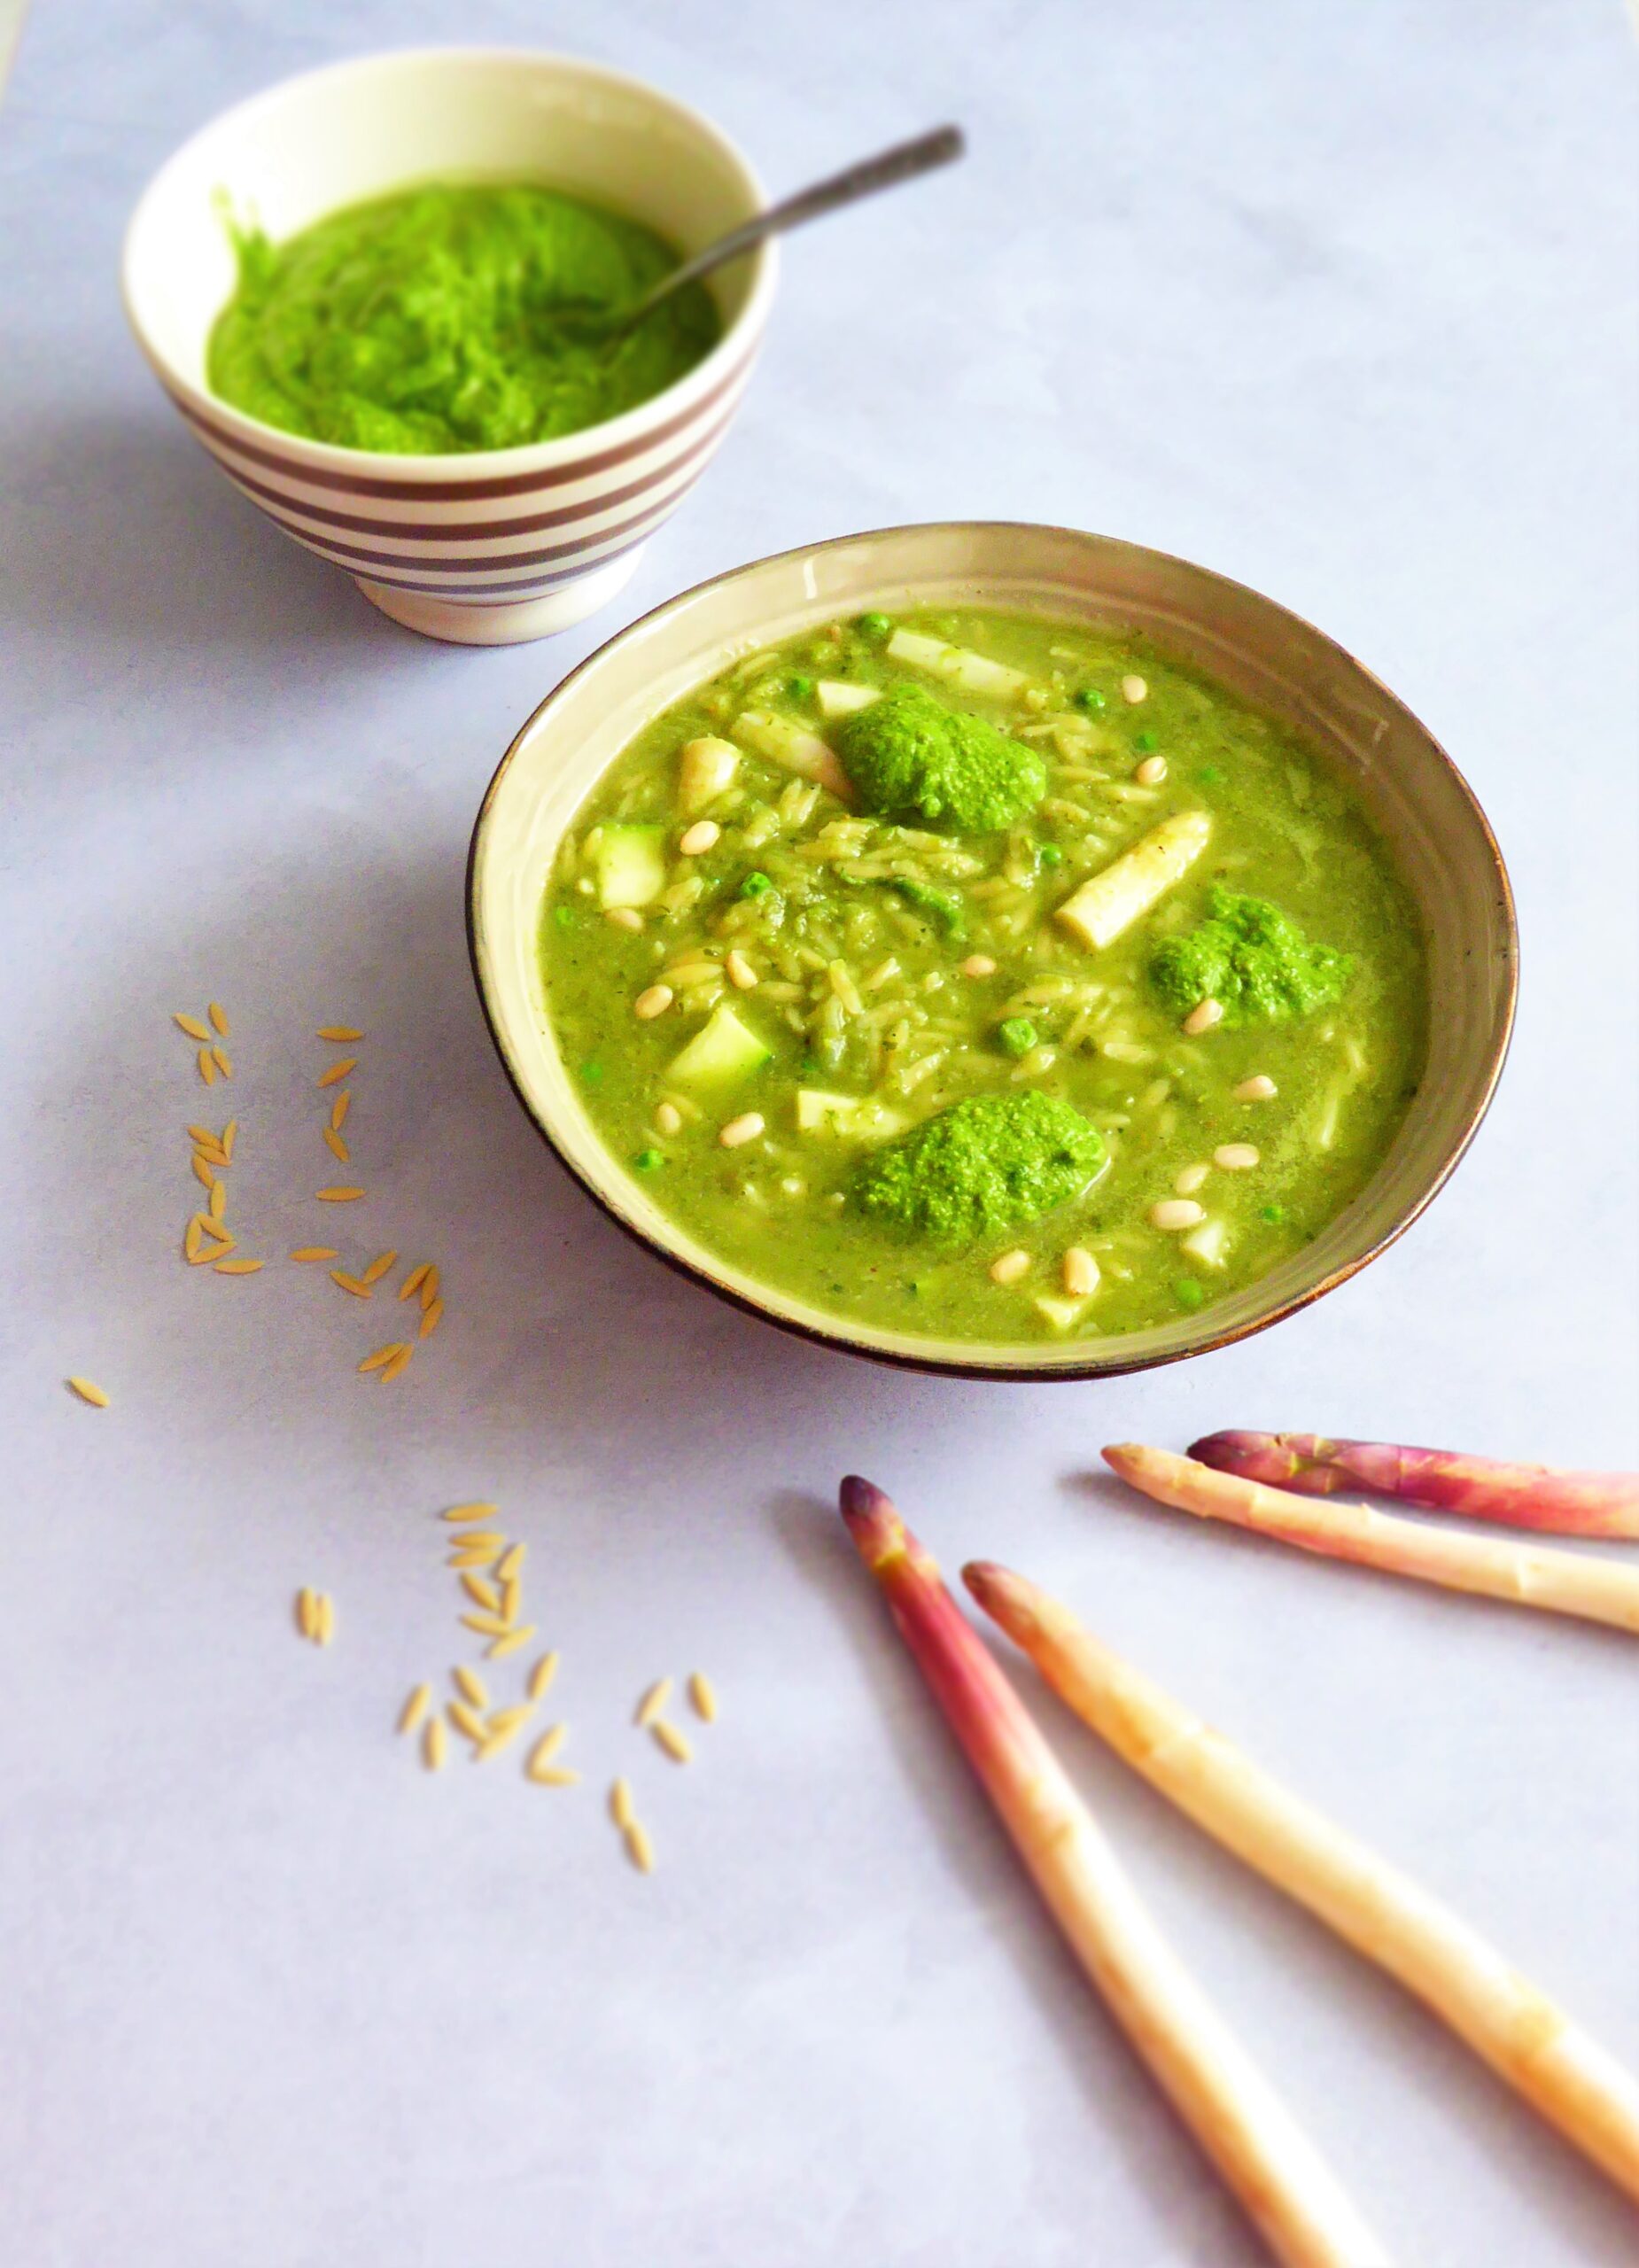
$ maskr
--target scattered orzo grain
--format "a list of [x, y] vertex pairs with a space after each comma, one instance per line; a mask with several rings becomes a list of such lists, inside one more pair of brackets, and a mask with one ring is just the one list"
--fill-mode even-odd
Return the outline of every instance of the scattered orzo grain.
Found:
[[105, 1389], [84, 1376], [74, 1375], [69, 1377], [66, 1382], [72, 1392], [85, 1403], [99, 1409], [108, 1407], [110, 1399]]
[[230, 1025], [225, 1011], [219, 1003], [213, 1001], [207, 1006], [207, 1015], [212, 1028], [219, 1037], [225, 1038], [230, 1036]]
[[704, 1673], [697, 1672], [691, 1674], [688, 1682], [689, 1698], [696, 1714], [705, 1722], [716, 1722], [719, 1713], [719, 1702], [714, 1687]]
[[531, 1673], [526, 1689], [531, 1699], [540, 1700], [550, 1687], [557, 1668], [559, 1657], [556, 1651], [553, 1651], [541, 1657]]
[[361, 1187], [347, 1185], [333, 1185], [320, 1189], [315, 1192], [318, 1201], [342, 1202], [353, 1201], [362, 1198], [365, 1193]]
[[185, 1035], [196, 1040], [208, 1042], [211, 1035], [206, 1026], [198, 1018], [179, 1012], [174, 1014], [174, 1021]]
[[306, 1247], [292, 1250], [288, 1257], [294, 1262], [318, 1262], [338, 1257], [336, 1248], [319, 1247]]
[[357, 1057], [342, 1058], [330, 1065], [317, 1081], [317, 1085], [322, 1089], [335, 1085], [348, 1076], [356, 1066]]
[[561, 1721], [549, 1728], [534, 1744], [528, 1760], [528, 1769], [532, 1775], [537, 1769], [548, 1764], [555, 1759], [566, 1739], [569, 1728], [566, 1722]]
[[492, 1643], [486, 1651], [486, 1658], [493, 1660], [501, 1658], [519, 1651], [533, 1641], [537, 1634], [538, 1625], [522, 1625], [509, 1629]]
[[405, 1702], [398, 1720], [397, 1730], [401, 1734], [412, 1733], [425, 1717], [432, 1700], [432, 1687], [423, 1682], [414, 1688]]
[[672, 1760], [683, 1765], [692, 1761], [694, 1752], [692, 1745], [684, 1733], [668, 1720], [663, 1717], [656, 1720], [649, 1728], [656, 1743]]
[[461, 1665], [452, 1671], [453, 1681], [464, 1698], [478, 1709], [488, 1710], [491, 1705], [488, 1689], [480, 1674], [469, 1666]]
[[673, 1680], [669, 1674], [654, 1682], [641, 1697], [634, 1715], [634, 1722], [641, 1728], [649, 1728], [664, 1710], [672, 1692]]

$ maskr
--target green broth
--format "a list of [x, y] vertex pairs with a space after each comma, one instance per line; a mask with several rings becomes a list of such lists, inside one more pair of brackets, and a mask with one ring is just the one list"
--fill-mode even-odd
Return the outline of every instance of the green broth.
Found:
[[428, 184], [332, 214], [276, 247], [257, 230], [236, 231], [239, 284], [211, 333], [206, 369], [213, 392], [253, 417], [299, 435], [361, 450], [424, 454], [491, 450], [553, 439], [612, 418], [654, 397], [698, 363], [717, 342], [721, 329], [711, 295], [698, 284], [677, 292], [641, 323], [610, 339], [589, 335], [585, 314], [626, 306], [678, 265], [678, 253], [647, 227], [576, 197], [532, 184], [459, 186]]
[[[957, 1340], [1050, 1340], [1131, 1331], [1204, 1309], [1287, 1259], [1354, 1199], [1383, 1156], [1422, 1073], [1425, 1030], [1425, 959], [1413, 902], [1358, 804], [1286, 728], [1160, 653], [1069, 625], [978, 610], [838, 624], [745, 659], [657, 718], [621, 754], [579, 814], [548, 893], [540, 934], [547, 994], [558, 1043], [601, 1135], [665, 1211], [722, 1258], [847, 1320]], [[860, 1199], [863, 1167], [882, 1145], [960, 1100], [1030, 1088], [1072, 1105], [1102, 1136], [1108, 1161], [1090, 1184], [1045, 1217], [951, 1250], [874, 1218]], [[1047, 766], [1045, 798], [1007, 831], [968, 837], [851, 812], [825, 787], [788, 769], [848, 742], [830, 686], [885, 688], [912, 680], [1037, 750]], [[1311, 941], [1348, 957], [1340, 997], [1278, 1021], [1247, 1015], [1189, 1032], [1151, 968], [1161, 945], [1191, 933], [1227, 891], [1271, 901]], [[1081, 885], [1174, 815], [1206, 814], [1210, 835], [1185, 874], [1107, 944], [1093, 949], [1056, 916]], [[717, 1080], [679, 1077], [675, 1060], [726, 1005], [757, 1045]], [[680, 809], [680, 750], [703, 735], [778, 747], [780, 762], [742, 744], [730, 780]], [[904, 632], [1021, 672], [1011, 685], [941, 657], [934, 670], [890, 650]], [[1065, 1254], [1091, 1254], [1099, 1279], [1090, 1296], [1068, 1294]], [[1202, 1216], [1177, 1229], [1155, 1225], [1152, 1209], [1183, 1198]], [[719, 830], [708, 849], [687, 856], [680, 840], [703, 817]], [[1250, 1078], [1273, 1083], [1274, 1094], [1241, 1099], [1235, 1090]]]

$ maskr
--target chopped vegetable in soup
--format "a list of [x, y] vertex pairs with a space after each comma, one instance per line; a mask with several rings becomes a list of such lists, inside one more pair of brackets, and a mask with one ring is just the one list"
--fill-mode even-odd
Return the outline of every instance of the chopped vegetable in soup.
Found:
[[1411, 899], [1359, 805], [1291, 734], [1184, 666], [1115, 636], [1022, 616], [976, 611], [836, 623], [742, 660], [647, 726], [609, 771], [568, 836], [548, 892], [541, 941], [548, 1002], [559, 1047], [604, 1138], [664, 1209], [726, 1262], [850, 1321], [932, 1338], [1028, 1342], [1127, 1332], [1202, 1309], [1293, 1254], [1356, 1195], [1383, 1156], [1421, 1073], [1425, 1029], [1424, 950]]

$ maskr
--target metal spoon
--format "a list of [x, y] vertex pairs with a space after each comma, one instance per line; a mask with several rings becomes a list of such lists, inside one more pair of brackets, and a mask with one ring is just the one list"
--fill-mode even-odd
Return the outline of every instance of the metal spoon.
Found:
[[565, 309], [577, 327], [597, 338], [614, 337], [637, 325], [668, 298], [768, 238], [959, 159], [966, 151], [962, 131], [952, 124], [890, 148], [781, 201], [732, 230], [667, 275], [635, 301], [618, 309]]

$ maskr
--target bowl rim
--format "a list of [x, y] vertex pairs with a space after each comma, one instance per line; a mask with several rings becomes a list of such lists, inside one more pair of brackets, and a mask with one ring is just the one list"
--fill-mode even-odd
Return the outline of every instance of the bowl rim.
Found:
[[754, 212], [769, 202], [762, 178], [738, 143], [703, 112], [645, 79], [590, 58], [543, 48], [437, 43], [378, 50], [288, 75], [214, 114], [176, 147], [147, 179], [128, 220], [120, 248], [120, 296], [128, 322], [146, 360], [189, 421], [245, 456], [297, 471], [315, 485], [392, 493], [441, 486], [465, 498], [481, 482], [493, 493], [527, 490], [534, 476], [566, 469], [579, 478], [595, 475], [608, 452], [622, 459], [657, 425], [653, 439], [664, 440], [676, 422], [731, 391], [751, 361], [767, 318], [779, 270], [778, 248], [771, 239], [752, 252], [750, 284], [742, 306], [709, 353], [657, 394], [614, 417], [551, 439], [501, 449], [419, 454], [356, 449], [292, 433], [244, 412], [184, 375], [149, 332], [139, 312], [136, 276], [142, 229], [173, 174], [193, 156], [199, 144], [322, 82], [343, 82], [433, 63], [507, 65], [620, 89], [662, 110], [716, 150], [742, 183]]
[[[613, 633], [552, 687], [514, 734], [484, 794], [470, 839], [466, 869], [465, 918], [470, 961], [490, 1039], [517, 1100], [557, 1162], [606, 1216], [643, 1250], [747, 1314], [815, 1346], [923, 1374], [1018, 1384], [1086, 1383], [1158, 1369], [1239, 1343], [1272, 1327], [1346, 1283], [1399, 1240], [1431, 1205], [1466, 1153], [1488, 1114], [1509, 1053], [1518, 1005], [1519, 942], [1515, 897], [1500, 847], [1480, 800], [1447, 750], [1389, 687], [1326, 633], [1254, 587], [1169, 552], [1056, 523], [976, 519], [903, 523], [794, 546], [711, 576], [666, 599]], [[769, 568], [851, 546], [913, 534], [961, 536], [975, 532], [1053, 535], [1119, 544], [1160, 562], [1204, 574], [1277, 611], [1319, 641], [1411, 718], [1456, 785], [1488, 853], [1503, 915], [1508, 966], [1481, 1087], [1467, 1116], [1412, 1202], [1363, 1251], [1335, 1265], [1321, 1278], [1242, 1322], [1207, 1328], [1185, 1344], [1109, 1360], [1120, 1337], [1103, 1340], [1104, 1360], [1039, 1366], [961, 1360], [861, 1342], [839, 1317], [829, 1328], [810, 1323], [741, 1291], [628, 1218], [571, 1160], [512, 1061], [489, 995], [480, 945], [478, 905], [478, 868], [493, 806], [516, 756], [548, 711], [616, 646], [649, 628], [702, 594], [748, 579]]]

